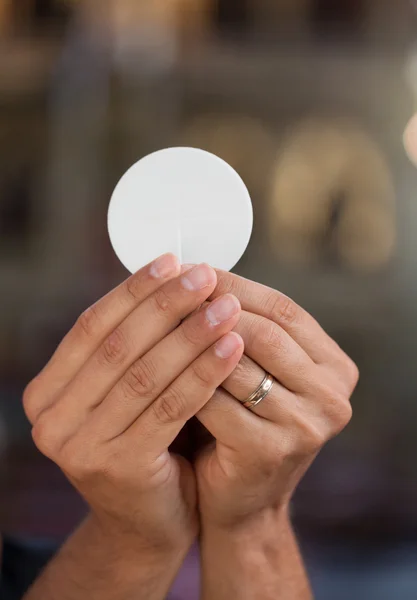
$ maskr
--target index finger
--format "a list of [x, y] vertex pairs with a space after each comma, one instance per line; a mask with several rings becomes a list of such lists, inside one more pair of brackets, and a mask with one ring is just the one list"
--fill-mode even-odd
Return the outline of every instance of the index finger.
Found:
[[311, 358], [317, 364], [334, 362], [335, 357], [345, 356], [337, 343], [329, 336], [312, 316], [287, 296], [280, 292], [266, 286], [225, 271], [217, 270], [218, 284], [211, 298], [228, 293], [231, 293], [239, 298], [243, 310], [262, 316], [274, 322], [287, 332]]
[[76, 375], [83, 365], [92, 355], [115, 328], [140, 304], [165, 282], [179, 275], [180, 271], [180, 264], [177, 258], [172, 254], [165, 254], [160, 257], [131, 276], [89, 308], [78, 318], [74, 326], [63, 339], [48, 363], [35, 380], [45, 387], [45, 392], [41, 395], [45, 408], [50, 403], [50, 399]]

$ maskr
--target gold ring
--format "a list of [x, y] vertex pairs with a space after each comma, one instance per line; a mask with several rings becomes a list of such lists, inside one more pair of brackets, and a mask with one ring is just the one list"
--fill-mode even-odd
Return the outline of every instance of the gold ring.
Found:
[[268, 394], [272, 388], [274, 383], [274, 378], [268, 373], [266, 373], [264, 378], [261, 383], [256, 389], [243, 403], [244, 406], [249, 409], [252, 409], [260, 403]]

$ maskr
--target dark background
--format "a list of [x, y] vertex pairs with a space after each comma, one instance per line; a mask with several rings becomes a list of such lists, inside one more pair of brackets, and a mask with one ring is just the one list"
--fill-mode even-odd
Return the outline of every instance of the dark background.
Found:
[[106, 228], [106, 209], [116, 181], [133, 162], [152, 150], [171, 145], [195, 145], [215, 152], [236, 167], [251, 190], [256, 225], [250, 246], [235, 271], [285, 292], [310, 311], [358, 363], [362, 381], [353, 397], [354, 419], [346, 431], [323, 451], [298, 491], [294, 512], [318, 599], [417, 599], [417, 336], [417, 275], [416, 271], [417, 173], [405, 155], [402, 138], [406, 124], [417, 107], [417, 70], [413, 45], [417, 32], [417, 11], [406, 0], [92, 0], [0, 0], [0, 530], [10, 535], [61, 540], [81, 518], [85, 508], [57, 469], [35, 451], [21, 405], [23, 387], [48, 359], [57, 343], [83, 309], [127, 276], [110, 249]]

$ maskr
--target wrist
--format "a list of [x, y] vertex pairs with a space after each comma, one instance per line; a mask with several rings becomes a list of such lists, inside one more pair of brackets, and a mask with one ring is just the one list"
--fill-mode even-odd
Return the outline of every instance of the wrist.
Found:
[[163, 539], [146, 535], [114, 521], [105, 519], [91, 512], [83, 525], [94, 539], [104, 547], [109, 549], [125, 563], [131, 561], [136, 565], [139, 558], [150, 565], [168, 564], [182, 562], [195, 540], [195, 535], [188, 534], [183, 536], [178, 536], [175, 540], [167, 537]]
[[185, 558], [186, 549], [179, 545], [176, 555], [172, 550], [163, 552], [150, 546], [138, 535], [132, 535], [116, 527], [112, 523], [107, 528], [104, 520], [97, 519], [96, 515], [91, 513], [63, 546], [28, 593], [27, 599], [52, 600], [62, 596], [63, 589], [65, 598], [90, 599], [118, 598], [144, 600], [157, 600], [165, 598]]
[[202, 600], [227, 600], [231, 598], [238, 600], [252, 600], [257, 597], [266, 600], [275, 600], [279, 597], [283, 600], [311, 600], [312, 596], [297, 543], [291, 526], [288, 505], [277, 508], [270, 508], [230, 526], [226, 526], [211, 522], [202, 522], [201, 548], [202, 566]]
[[210, 515], [201, 514], [201, 522], [202, 536], [206, 533], [211, 533], [220, 536], [224, 535], [231, 539], [243, 539], [248, 535], [251, 539], [262, 538], [270, 531], [275, 531], [281, 527], [288, 527], [290, 523], [290, 509], [289, 504], [284, 504], [266, 508], [254, 513], [249, 514], [232, 519], [214, 518]]

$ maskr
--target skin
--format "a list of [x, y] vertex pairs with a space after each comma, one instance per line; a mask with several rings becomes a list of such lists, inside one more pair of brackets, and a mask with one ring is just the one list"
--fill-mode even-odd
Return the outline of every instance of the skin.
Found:
[[[358, 370], [355, 364], [324, 331], [316, 320], [284, 294], [228, 273], [219, 273], [215, 294], [233, 293], [240, 299], [242, 310], [241, 318], [235, 329], [245, 341], [245, 354], [237, 367], [198, 415], [199, 419], [215, 438], [217, 443], [209, 448], [197, 461], [196, 469], [201, 495], [200, 509], [204, 517], [219, 525], [231, 526], [273, 506], [287, 506], [297, 484], [323, 445], [341, 431], [351, 419], [352, 411], [349, 399], [358, 381]], [[246, 409], [236, 400], [244, 401], [263, 379], [265, 372], [271, 373], [276, 380], [268, 396], [253, 410]]]
[[[39, 450], [58, 464], [91, 507], [91, 513], [29, 593], [29, 600], [116, 599], [164, 598], [201, 524], [203, 600], [288, 598], [302, 600], [312, 597], [288, 517], [288, 506], [295, 487], [321, 447], [347, 424], [351, 415], [349, 400], [359, 375], [354, 364], [308, 314], [281, 293], [230, 274], [215, 271], [206, 265], [181, 270], [174, 256], [168, 255], [130, 278], [80, 317], [43, 371], [29, 385], [24, 396], [24, 407], [33, 427], [33, 438]], [[169, 450], [182, 429], [194, 415], [215, 440], [198, 453], [194, 464]], [[267, 398], [251, 412], [240, 404], [259, 384], [267, 370], [277, 379]], [[223, 298], [223, 321], [216, 314]], [[200, 284], [193, 290], [192, 280]]]
[[[136, 274], [82, 315], [40, 375], [28, 387], [23, 398], [26, 413], [33, 425], [32, 434], [38, 449], [58, 465], [91, 507], [91, 517], [29, 594], [28, 598], [98, 598], [106, 600], [116, 598], [164, 598], [178, 569], [197, 532], [196, 482], [191, 465], [181, 457], [167, 450], [188, 419], [197, 413], [236, 366], [243, 352], [243, 342], [238, 334], [230, 332], [239, 320], [240, 306], [236, 298], [229, 295], [196, 311], [190, 319], [182, 320], [206, 301], [215, 288], [217, 280], [215, 271], [205, 264], [178, 278], [180, 266], [176, 258], [169, 254]], [[65, 579], [67, 568], [71, 574]]]
[[[214, 296], [232, 292], [239, 298], [242, 308], [241, 318], [235, 330], [240, 333], [245, 343], [245, 354], [238, 366], [199, 413], [198, 418], [216, 440], [198, 458], [195, 466], [200, 500], [203, 589], [203, 599], [277, 599], [310, 598], [311, 594], [291, 528], [289, 517], [289, 503], [298, 483], [323, 445], [342, 430], [349, 422], [352, 412], [349, 400], [358, 380], [358, 368], [309, 314], [283, 294], [234, 275], [220, 272]], [[239, 401], [244, 401], [261, 382], [266, 371], [277, 379], [268, 396], [253, 410], [246, 409]]]

